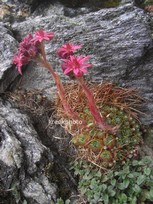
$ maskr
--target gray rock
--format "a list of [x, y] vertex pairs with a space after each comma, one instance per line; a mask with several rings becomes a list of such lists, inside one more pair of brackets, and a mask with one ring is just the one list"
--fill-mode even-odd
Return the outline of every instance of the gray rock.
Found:
[[21, 193], [24, 197], [24, 199], [28, 201], [28, 204], [46, 204], [55, 203], [57, 190], [55, 184], [50, 182], [46, 176], [44, 170], [49, 162], [53, 162], [53, 156], [49, 149], [44, 146], [39, 139], [37, 133], [34, 129], [29, 118], [11, 105], [9, 102], [4, 101], [0, 99], [0, 142], [1, 140], [0, 149], [1, 154], [0, 157], [0, 180], [2, 181], [1, 188], [2, 189], [7, 192], [10, 188], [17, 203], [17, 198], [23, 201], [23, 198], [21, 198]]
[[0, 31], [1, 29], [0, 36], [0, 93], [4, 92], [8, 87], [14, 80], [17, 76], [18, 74], [16, 70], [12, 68], [12, 59], [14, 54], [17, 50], [18, 43], [14, 38], [11, 32], [1, 23], [0, 26]]
[[[75, 43], [82, 44], [84, 45], [80, 53], [82, 54], [91, 56], [90, 62], [93, 64], [93, 68], [89, 69], [93, 80], [99, 82], [109, 80], [120, 84], [121, 85], [132, 86], [138, 88], [142, 93], [146, 99], [149, 99], [147, 107], [149, 115], [144, 120], [145, 123], [150, 124], [153, 122], [153, 117], [152, 98], [153, 94], [152, 90], [153, 84], [151, 77], [152, 77], [152, 70], [151, 66], [152, 62], [152, 57], [148, 62], [147, 58], [151, 56], [149, 51], [152, 47], [152, 38], [147, 16], [143, 10], [134, 6], [132, 1], [128, 1], [117, 8], [102, 9], [98, 11], [76, 16], [72, 18], [63, 15], [63, 11], [60, 15], [58, 15], [53, 5], [50, 9], [49, 16], [45, 17], [38, 16], [34, 18], [29, 18], [27, 21], [13, 24], [13, 30], [18, 33], [17, 38], [21, 38], [30, 33], [42, 28], [48, 31], [53, 31], [55, 34], [55, 38], [50, 42], [46, 46], [47, 57], [55, 69], [61, 76], [62, 80], [65, 82], [69, 80], [61, 71], [59, 59], [56, 55], [56, 49], [64, 43], [69, 41]], [[36, 88], [42, 90], [48, 94], [52, 94], [55, 89], [55, 85], [51, 79], [49, 73], [38, 65], [34, 64], [30, 64], [24, 74], [20, 86], [27, 89]], [[145, 71], [144, 64], [148, 72]], [[148, 84], [148, 77], [150, 81]]]
[[[49, 183], [47, 178], [46, 177], [44, 178], [40, 177], [38, 183], [35, 181], [33, 181], [33, 180], [28, 183], [23, 191], [24, 194], [26, 198], [33, 199], [33, 202], [31, 203], [50, 204], [54, 204], [56, 199], [55, 193], [56, 187], [52, 184]], [[41, 180], [41, 184], [40, 182]]]

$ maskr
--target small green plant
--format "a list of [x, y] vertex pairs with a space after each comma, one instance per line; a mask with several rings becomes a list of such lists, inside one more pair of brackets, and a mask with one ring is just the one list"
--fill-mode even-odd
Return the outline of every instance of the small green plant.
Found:
[[81, 195], [86, 197], [87, 201], [91, 204], [135, 204], [140, 203], [138, 204], [143, 204], [147, 201], [153, 201], [153, 170], [151, 169], [153, 166], [153, 161], [148, 157], [144, 157], [143, 159], [130, 161], [130, 160], [123, 165], [112, 170], [105, 172], [107, 173], [102, 173], [97, 167], [97, 169], [90, 164], [86, 162], [80, 161], [75, 161], [73, 165], [75, 175], [79, 176], [79, 183], [78, 187]]

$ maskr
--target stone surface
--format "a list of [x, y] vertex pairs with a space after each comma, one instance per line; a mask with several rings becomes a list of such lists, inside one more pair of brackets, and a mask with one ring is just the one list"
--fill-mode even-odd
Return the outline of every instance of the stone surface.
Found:
[[13, 35], [9, 29], [5, 27], [3, 23], [0, 23], [0, 31], [1, 29], [0, 36], [0, 93], [4, 92], [8, 87], [14, 80], [17, 76], [18, 74], [16, 70], [14, 69], [12, 69], [12, 60], [13, 56], [17, 49], [18, 43], [14, 38]]
[[[131, 1], [126, 1], [128, 2], [116, 8], [102, 9], [98, 11], [92, 12], [83, 15], [78, 15], [72, 18], [64, 16], [64, 12], [60, 15], [55, 12], [54, 6], [51, 7], [49, 16], [45, 17], [38, 16], [33, 19], [31, 18], [24, 22], [12, 24], [13, 30], [18, 33], [17, 38], [20, 39], [29, 33], [31, 33], [40, 28], [55, 32], [55, 38], [50, 42], [46, 46], [47, 57], [57, 72], [59, 72], [65, 83], [69, 79], [62, 74], [58, 57], [56, 55], [56, 49], [64, 43], [68, 41], [84, 45], [80, 53], [91, 56], [90, 62], [94, 65], [90, 70], [90, 76], [92, 76], [92, 80], [99, 82], [107, 80], [113, 81], [122, 85], [137, 87], [143, 94], [146, 99], [149, 99], [148, 109], [149, 115], [145, 122], [148, 123], [153, 123], [152, 99], [153, 94], [152, 90], [153, 84], [151, 77], [152, 77], [152, 69], [147, 59], [150, 55], [152, 44], [152, 40], [151, 31], [149, 27], [148, 18], [144, 11], [142, 9], [135, 7]], [[38, 66], [40, 65], [30, 64], [22, 77], [21, 86], [28, 89], [35, 88], [41, 89], [45, 92], [51, 94], [55, 87], [48, 72], [44, 69]], [[148, 72], [144, 72], [144, 63], [147, 68]], [[148, 84], [148, 76], [150, 80]], [[146, 73], [149, 72], [150, 76]]]
[[[23, 202], [25, 199], [30, 204], [42, 203], [46, 204], [55, 203], [56, 199], [57, 189], [55, 184], [50, 182], [49, 181], [45, 174], [45, 168], [48, 163], [53, 162], [53, 156], [51, 152], [42, 144], [34, 128], [31, 124], [30, 119], [25, 115], [15, 108], [8, 102], [0, 100], [0, 150], [1, 154], [0, 159], [0, 171], [1, 189], [5, 192], [9, 191], [10, 188], [13, 194], [17, 194], [19, 198], [18, 199]], [[14, 198], [17, 203], [17, 199], [14, 195]], [[5, 202], [9, 204], [9, 201]], [[1, 201], [3, 197], [2, 195]]]

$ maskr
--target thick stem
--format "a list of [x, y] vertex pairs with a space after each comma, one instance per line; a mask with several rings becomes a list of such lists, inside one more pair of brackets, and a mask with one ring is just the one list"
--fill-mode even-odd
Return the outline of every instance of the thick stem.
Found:
[[85, 80], [81, 77], [82, 78], [78, 77], [77, 80], [78, 78], [79, 83], [83, 89], [86, 96], [88, 100], [88, 103], [90, 111], [92, 114], [95, 120], [98, 125], [102, 130], [106, 131], [110, 130], [109, 131], [114, 134], [116, 132], [115, 128], [109, 125], [105, 122], [105, 118], [102, 116], [101, 115], [98, 109], [97, 108], [93, 94], [84, 81]]
[[63, 105], [65, 111], [67, 115], [69, 115], [72, 119], [76, 120], [80, 120], [80, 118], [78, 116], [72, 109], [68, 103], [65, 96], [65, 91], [60, 79], [59, 75], [56, 73], [54, 71], [52, 67], [48, 62], [47, 60], [41, 59], [39, 57], [39, 63], [40, 61], [42, 65], [49, 70], [56, 84], [58, 92], [58, 94]]
[[47, 61], [46, 57], [45, 48], [43, 40], [40, 44], [40, 48], [39, 46], [41, 54], [45, 62], [46, 61]]

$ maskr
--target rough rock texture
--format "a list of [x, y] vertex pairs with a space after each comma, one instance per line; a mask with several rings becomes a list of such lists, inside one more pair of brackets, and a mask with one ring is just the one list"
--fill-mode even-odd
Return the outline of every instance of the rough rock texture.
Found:
[[16, 69], [12, 69], [12, 59], [14, 54], [17, 49], [18, 43], [14, 38], [13, 35], [10, 30], [5, 27], [3, 23], [0, 23], [0, 31], [1, 29], [0, 36], [0, 93], [4, 92], [9, 85], [11, 84], [18, 74], [15, 70]]
[[[7, 192], [11, 191], [14, 196], [14, 200], [18, 201], [16, 200], [18, 195], [18, 200], [22, 201], [26, 200], [30, 204], [42, 203], [46, 204], [55, 203], [57, 193], [55, 184], [51, 183], [48, 179], [45, 174], [45, 168], [49, 163], [53, 162], [53, 156], [51, 152], [46, 147], [42, 145], [36, 131], [34, 129], [29, 118], [18, 110], [12, 107], [10, 103], [0, 100], [0, 150], [1, 154], [0, 159], [0, 178], [1, 182], [0, 187], [5, 194], [1, 195], [1, 199], [5, 197]], [[6, 203], [11, 203], [11, 197], [9, 202], [8, 199]]]
[[[116, 8], [104, 9], [86, 14], [77, 16], [72, 18], [63, 15], [63, 13], [60, 15], [55, 12], [55, 14], [51, 7], [50, 15], [46, 17], [38, 16], [34, 19], [29, 18], [29, 20], [19, 23], [13, 24], [13, 30], [19, 34], [17, 36], [19, 40], [24, 36], [40, 28], [55, 32], [55, 38], [49, 43], [46, 46], [47, 57], [51, 62], [54, 68], [60, 73], [62, 78], [66, 81], [69, 78], [64, 77], [61, 72], [59, 60], [56, 55], [56, 49], [65, 42], [69, 41], [85, 45], [84, 46], [81, 51], [83, 54], [91, 56], [90, 62], [93, 64], [93, 68], [90, 69], [90, 73], [94, 81], [110, 80], [125, 85], [131, 85], [140, 89], [143, 93], [144, 97], [150, 100], [153, 96], [152, 88], [153, 84], [151, 80], [152, 74], [151, 62], [147, 60], [151, 56], [152, 40], [151, 33], [145, 12], [143, 10], [136, 7], [131, 3], [126, 3]], [[39, 65], [31, 64], [26, 71], [22, 78], [21, 87], [28, 88], [35, 88], [42, 89], [49, 92], [51, 87], [55, 86], [51, 80], [50, 76], [46, 70], [39, 67]], [[149, 114], [146, 123], [153, 123], [152, 101], [149, 101]], [[144, 63], [147, 68], [147, 72], [144, 71]], [[148, 84], [148, 76], [150, 80]], [[147, 75], [149, 71], [150, 76]]]

